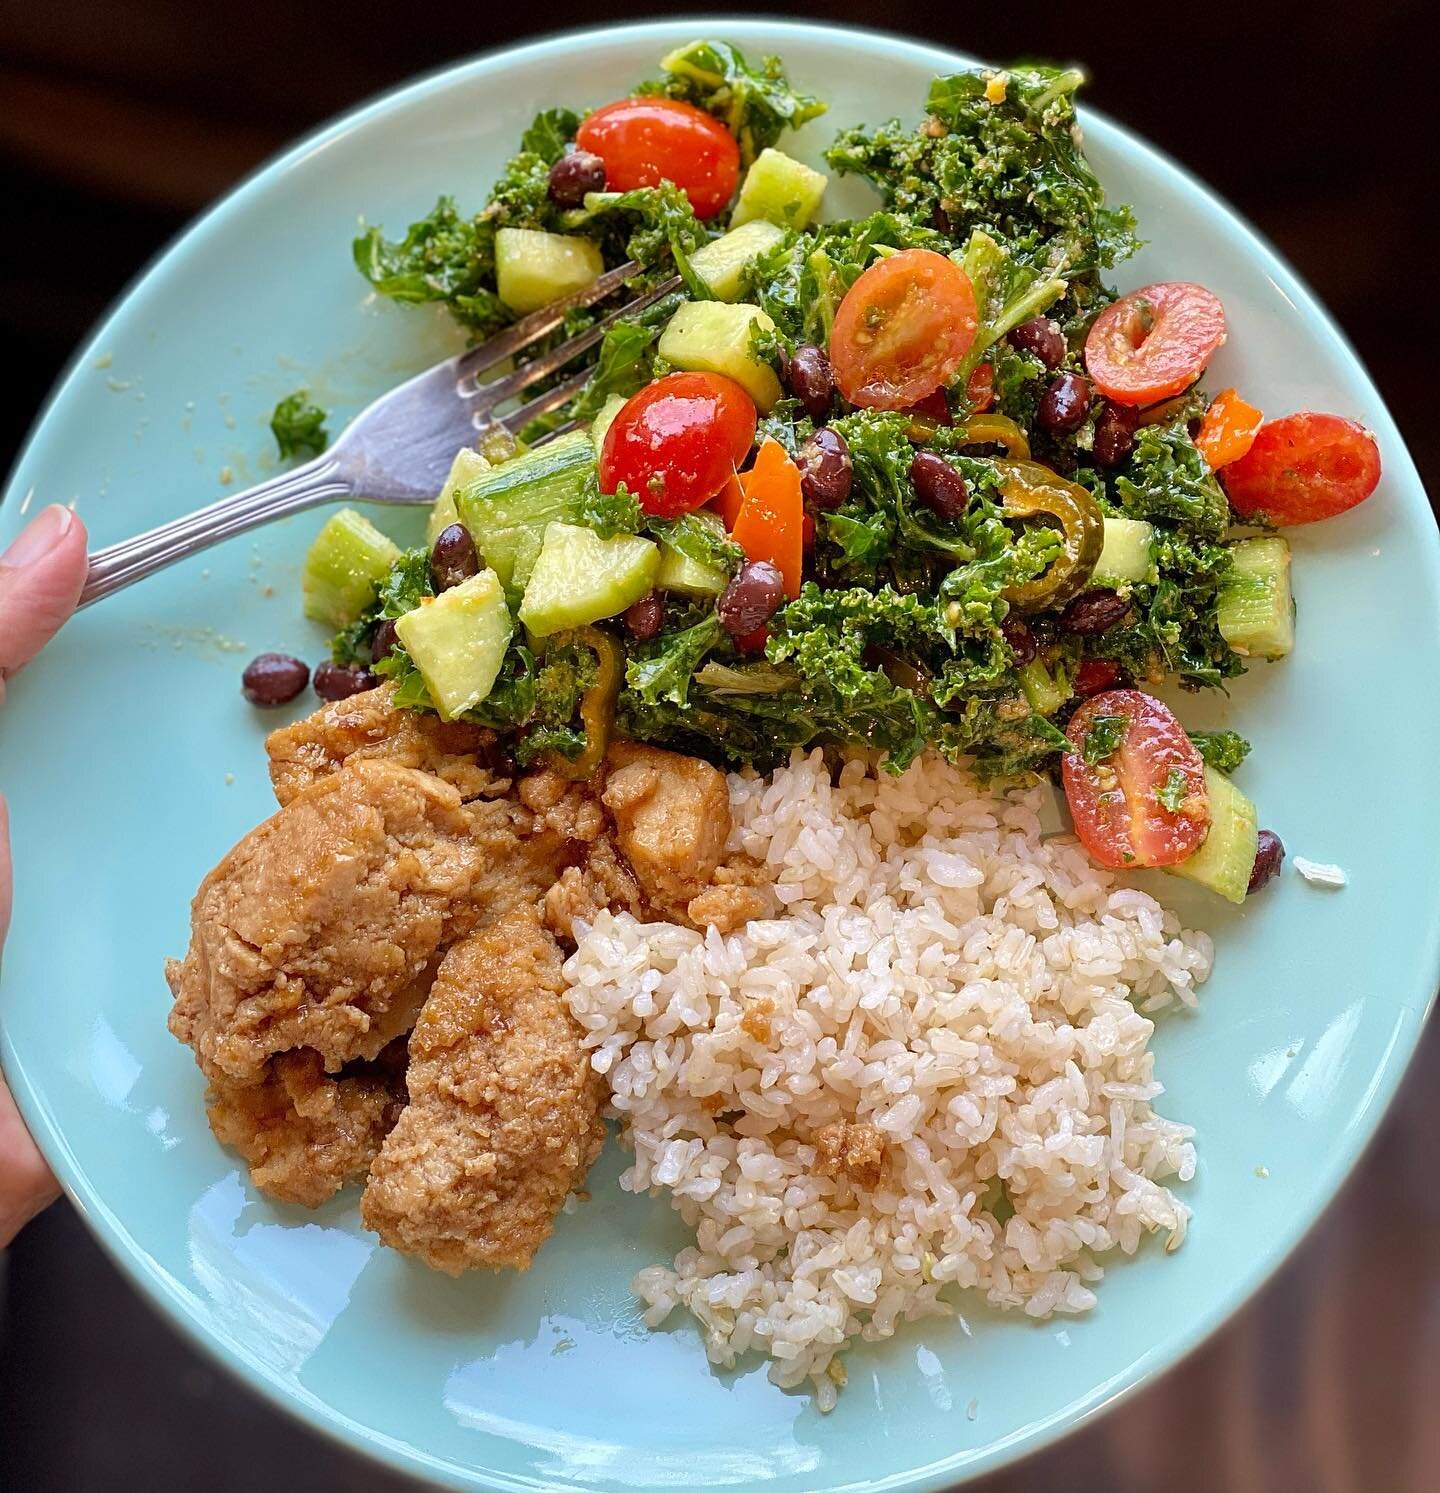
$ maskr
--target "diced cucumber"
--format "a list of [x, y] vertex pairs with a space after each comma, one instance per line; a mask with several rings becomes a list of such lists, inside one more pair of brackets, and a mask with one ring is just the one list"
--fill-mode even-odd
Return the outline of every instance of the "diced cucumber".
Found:
[[1174, 874], [1201, 884], [1234, 903], [1242, 903], [1245, 899], [1258, 848], [1258, 818], [1255, 805], [1226, 777], [1206, 764], [1204, 769], [1211, 819], [1209, 830], [1199, 849], [1186, 860], [1167, 869]]
[[828, 180], [827, 176], [773, 148], [766, 148], [755, 160], [745, 177], [731, 221], [732, 228], [757, 219], [765, 219], [783, 227], [802, 229], [808, 226], [818, 212]]
[[745, 273], [755, 260], [777, 244], [785, 236], [782, 228], [764, 218], [755, 218], [696, 250], [690, 257], [690, 266], [720, 301], [731, 302], [738, 300], [745, 288]]
[[307, 554], [302, 576], [303, 607], [306, 617], [331, 627], [345, 627], [358, 618], [374, 600], [378, 586], [400, 555], [398, 546], [355, 510], [346, 508], [331, 516], [319, 531]]
[[541, 549], [525, 589], [518, 616], [532, 635], [540, 638], [565, 629], [582, 626], [620, 613], [653, 588], [660, 561], [659, 551], [652, 541], [627, 534], [604, 539], [583, 526], [557, 522], [548, 525]]
[[598, 278], [605, 268], [599, 248], [589, 239], [531, 229], [499, 228], [495, 236], [496, 285], [500, 299], [516, 314], [523, 315], [584, 287]]
[[1052, 672], [1039, 657], [1018, 668], [1017, 672], [1022, 690], [1033, 711], [1040, 715], [1051, 716], [1070, 698], [1072, 691], [1062, 662]]
[[396, 619], [396, 632], [422, 676], [439, 714], [449, 720], [474, 707], [488, 695], [500, 668], [512, 631], [512, 623], [499, 578], [488, 568]]
[[755, 353], [753, 329], [757, 322], [762, 330], [773, 330], [773, 320], [757, 306], [745, 303], [731, 305], [713, 302], [687, 302], [679, 307], [662, 333], [657, 350], [659, 356], [680, 370], [718, 373], [732, 379], [748, 391], [761, 413], [768, 413], [780, 397], [781, 389], [772, 367]]
[[1111, 586], [1122, 586], [1134, 583], [1153, 582], [1155, 575], [1152, 547], [1154, 526], [1144, 521], [1107, 516], [1104, 520], [1102, 551], [1093, 571], [1093, 580]]
[[599, 412], [595, 416], [590, 427], [590, 437], [598, 458], [605, 436], [610, 426], [627, 401], [622, 395], [612, 394], [607, 397]]
[[490, 469], [492, 464], [476, 450], [465, 448], [456, 454], [449, 473], [432, 509], [427, 522], [426, 541], [430, 546], [444, 529], [460, 521], [456, 500], [457, 489]]
[[1217, 603], [1217, 623], [1222, 636], [1237, 654], [1274, 660], [1288, 655], [1294, 647], [1294, 607], [1290, 581], [1291, 554], [1287, 539], [1277, 536], [1241, 540], [1230, 546], [1233, 567], [1222, 583]]
[[508, 592], [521, 590], [537, 555], [548, 523], [578, 519], [586, 483], [595, 466], [595, 453], [588, 432], [574, 431], [483, 472], [456, 490], [456, 506], [486, 564], [494, 569]]
[[724, 571], [705, 565], [684, 554], [662, 539], [660, 545], [660, 563], [655, 579], [655, 588], [695, 596], [719, 595], [726, 590], [731, 577]]

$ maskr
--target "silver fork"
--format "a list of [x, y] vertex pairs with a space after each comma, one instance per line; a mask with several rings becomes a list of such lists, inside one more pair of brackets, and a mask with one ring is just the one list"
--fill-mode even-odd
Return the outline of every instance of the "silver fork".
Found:
[[[591, 306], [616, 292], [643, 268], [631, 260], [603, 274], [591, 284], [532, 313], [484, 343], [435, 366], [382, 395], [355, 417], [326, 452], [306, 463], [126, 541], [95, 551], [79, 603], [82, 608], [175, 562], [270, 521], [343, 498], [379, 504], [418, 505], [434, 502], [458, 449], [480, 443], [498, 429], [515, 435], [529, 422], [560, 407], [582, 389], [591, 371], [587, 365], [525, 404], [501, 413], [503, 407], [595, 346], [617, 321], [646, 309], [680, 287], [675, 276], [606, 315], [586, 331], [496, 379], [484, 383], [481, 376], [555, 331], [570, 310]], [[550, 433], [546, 440], [572, 427], [567, 424]]]

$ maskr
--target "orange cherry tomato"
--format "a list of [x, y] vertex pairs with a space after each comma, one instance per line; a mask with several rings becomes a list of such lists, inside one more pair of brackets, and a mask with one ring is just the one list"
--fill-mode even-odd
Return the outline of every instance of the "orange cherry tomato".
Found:
[[1250, 448], [1263, 421], [1263, 413], [1242, 398], [1234, 387], [1224, 390], [1212, 400], [1194, 442], [1212, 470], [1216, 471], [1243, 457]]
[[948, 382], [976, 336], [978, 318], [973, 288], [965, 271], [945, 256], [931, 250], [911, 249], [883, 258], [862, 273], [840, 303], [831, 332], [829, 355], [837, 386], [849, 403], [865, 408], [900, 410], [911, 408]]
[[675, 517], [699, 507], [720, 492], [752, 445], [758, 417], [753, 401], [740, 385], [723, 376], [706, 373], [674, 373], [654, 381], [629, 399], [607, 430], [600, 453], [599, 478], [602, 491], [613, 493], [622, 482], [636, 496], [645, 512], [658, 517]]
[[669, 180], [686, 193], [698, 219], [712, 219], [724, 209], [734, 195], [741, 165], [737, 141], [716, 118], [691, 104], [660, 97], [641, 97], [617, 101], [596, 111], [580, 125], [575, 139], [579, 147], [600, 156], [605, 162], [607, 189], [623, 192]]
[[1300, 412], [1262, 424], [1246, 454], [1223, 469], [1222, 478], [1232, 509], [1244, 519], [1264, 518], [1277, 525], [1299, 525], [1330, 517], [1356, 506], [1374, 492], [1381, 475], [1381, 461], [1375, 437], [1353, 420], [1331, 414]]
[[1187, 282], [1162, 282], [1137, 290], [1111, 304], [1095, 321], [1085, 341], [1084, 358], [1089, 377], [1102, 394], [1116, 403], [1131, 406], [1146, 405], [1179, 394], [1198, 378], [1226, 337], [1226, 320], [1220, 300], [1202, 286]]
[[[1066, 731], [1074, 749], [1062, 757], [1062, 779], [1076, 832], [1089, 854], [1100, 864], [1117, 869], [1174, 865], [1196, 851], [1209, 828], [1210, 812], [1202, 759], [1177, 719], [1163, 703], [1135, 689], [1115, 689], [1092, 697], [1077, 709]], [[1097, 749], [1111, 743], [1114, 749], [1102, 754]]]

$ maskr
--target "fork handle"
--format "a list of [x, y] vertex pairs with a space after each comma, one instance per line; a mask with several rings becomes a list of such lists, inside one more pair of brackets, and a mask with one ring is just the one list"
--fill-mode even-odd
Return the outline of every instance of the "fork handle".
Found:
[[78, 605], [82, 608], [173, 563], [268, 522], [353, 494], [353, 488], [334, 452], [327, 452], [307, 463], [135, 537], [92, 553], [87, 577]]

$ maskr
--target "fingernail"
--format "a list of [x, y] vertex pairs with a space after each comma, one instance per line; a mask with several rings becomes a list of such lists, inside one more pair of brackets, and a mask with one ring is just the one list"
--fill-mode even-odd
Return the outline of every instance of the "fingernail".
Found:
[[67, 507], [57, 504], [48, 507], [27, 526], [0, 558], [0, 563], [17, 568], [29, 565], [43, 558], [58, 544], [74, 523], [74, 515]]

